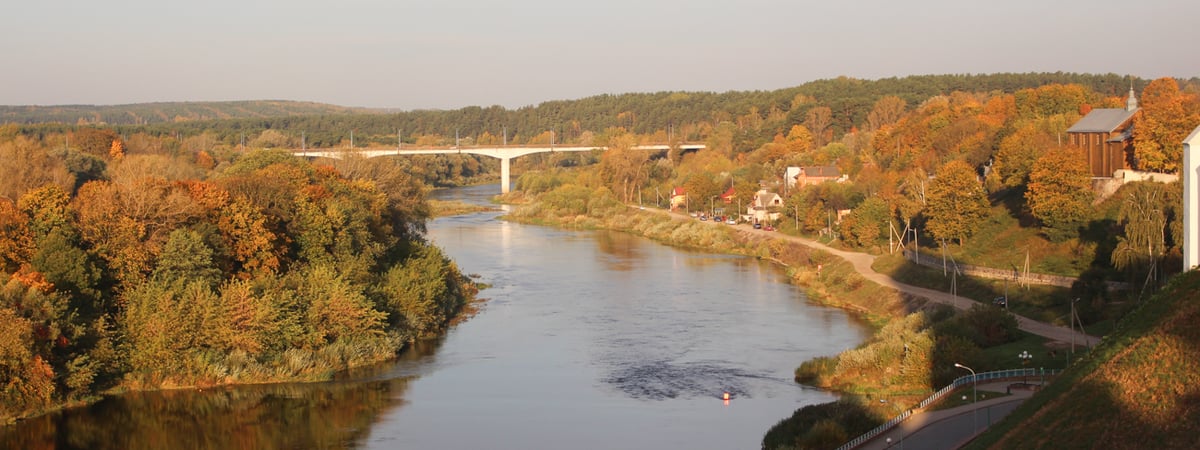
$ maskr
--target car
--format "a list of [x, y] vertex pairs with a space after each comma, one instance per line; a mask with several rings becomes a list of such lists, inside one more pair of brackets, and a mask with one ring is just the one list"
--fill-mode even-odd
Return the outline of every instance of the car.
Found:
[[753, 228], [756, 229], [760, 229], [762, 228], [762, 224], [757, 222], [753, 224]]
[[733, 218], [731, 217], [727, 219], [726, 224], [731, 225], [736, 225], [737, 223], [737, 221]]
[[993, 304], [999, 306], [1007, 306], [1007, 297], [1005, 296], [998, 296], [993, 299]]
[[763, 227], [764, 232], [765, 231], [773, 231], [775, 230], [773, 226], [769, 225], [767, 225]]

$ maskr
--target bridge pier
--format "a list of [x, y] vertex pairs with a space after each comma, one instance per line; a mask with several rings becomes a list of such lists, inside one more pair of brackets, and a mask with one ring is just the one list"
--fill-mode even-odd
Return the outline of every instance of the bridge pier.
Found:
[[510, 165], [511, 157], [500, 157], [501, 169], [501, 193], [506, 194], [510, 192]]

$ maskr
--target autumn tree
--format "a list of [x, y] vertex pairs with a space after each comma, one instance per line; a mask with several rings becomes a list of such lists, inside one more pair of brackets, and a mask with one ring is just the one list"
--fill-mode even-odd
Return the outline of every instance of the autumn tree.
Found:
[[62, 160], [53, 157], [36, 141], [24, 136], [19, 136], [14, 139], [0, 142], [0, 161], [4, 162], [0, 167], [0, 196], [16, 201], [27, 191], [47, 185], [56, 185], [64, 191], [70, 192], [74, 188], [75, 179]]
[[1038, 158], [1030, 175], [1030, 180], [1025, 197], [1032, 214], [1043, 226], [1043, 233], [1053, 241], [1061, 241], [1077, 235], [1077, 229], [1082, 226], [1091, 214], [1091, 204], [1093, 197], [1091, 189], [1091, 174], [1082, 150], [1075, 148], [1059, 148], [1050, 151]]
[[899, 121], [903, 116], [907, 107], [906, 101], [897, 96], [893, 95], [889, 95], [881, 98], [875, 103], [867, 117], [868, 131], [878, 130], [884, 126], [893, 124]]
[[118, 140], [113, 140], [108, 154], [111, 159], [115, 160], [119, 160], [125, 157], [125, 145], [121, 140], [117, 139]]
[[71, 136], [70, 142], [72, 147], [79, 148], [84, 153], [103, 158], [110, 157], [110, 151], [113, 147], [113, 141], [120, 141], [120, 137], [115, 131], [105, 128], [101, 128], [84, 127], [76, 130]]
[[1182, 163], [1182, 141], [1200, 121], [1200, 100], [1195, 93], [1181, 93], [1176, 81], [1169, 77], [1154, 80], [1144, 89], [1140, 103], [1141, 109], [1134, 119], [1133, 134], [1134, 150], [1138, 168], [1145, 170], [1163, 172], [1176, 172]]
[[1005, 187], [1015, 188], [1025, 186], [1029, 183], [1029, 178], [1039, 157], [1048, 149], [1055, 145], [1053, 138], [1041, 129], [1035, 121], [1030, 120], [1025, 122], [1010, 135], [1001, 140], [993, 165], [993, 172], [1000, 180]]
[[8, 273], [14, 272], [23, 264], [27, 264], [35, 249], [34, 236], [28, 225], [28, 219], [17, 207], [14, 203], [6, 198], [0, 197], [0, 271]]
[[942, 240], [957, 239], [961, 245], [986, 218], [989, 207], [987, 196], [976, 176], [974, 169], [963, 161], [952, 161], [939, 169], [934, 180], [928, 184], [928, 202], [923, 214], [927, 219], [927, 228], [934, 237]]
[[628, 203], [634, 200], [636, 189], [648, 180], [648, 170], [647, 163], [649, 159], [649, 152], [631, 149], [635, 143], [632, 135], [622, 133], [607, 137], [606, 142], [608, 149], [601, 155], [600, 172], [606, 186], [618, 194], [623, 202]]
[[292, 147], [291, 139], [278, 130], [272, 129], [268, 129], [263, 131], [255, 138], [250, 141], [249, 145], [254, 148], [287, 148]]
[[805, 118], [804, 125], [812, 134], [813, 146], [818, 148], [823, 146], [832, 140], [833, 132], [833, 118], [831, 109], [826, 106], [819, 106], [810, 109], [807, 113]]

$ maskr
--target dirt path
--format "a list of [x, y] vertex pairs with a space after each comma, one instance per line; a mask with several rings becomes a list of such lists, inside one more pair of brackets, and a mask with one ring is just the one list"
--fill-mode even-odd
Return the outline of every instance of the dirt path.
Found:
[[[842, 258], [851, 263], [855, 270], [865, 278], [878, 284], [908, 294], [921, 297], [937, 303], [949, 305], [961, 310], [966, 310], [979, 303], [967, 298], [953, 295], [949, 293], [902, 283], [884, 274], [876, 272], [872, 267], [876, 257], [873, 255], [836, 249], [810, 239], [756, 229], [746, 224], [734, 226], [738, 231], [792, 241], [813, 248], [821, 250]], [[1014, 313], [1021, 330], [1056, 341], [1071, 342], [1093, 346], [1100, 342], [1100, 338], [1062, 327], [1034, 320]], [[670, 212], [671, 216], [686, 220], [695, 220], [683, 214]], [[654, 209], [661, 212], [667, 211]]]

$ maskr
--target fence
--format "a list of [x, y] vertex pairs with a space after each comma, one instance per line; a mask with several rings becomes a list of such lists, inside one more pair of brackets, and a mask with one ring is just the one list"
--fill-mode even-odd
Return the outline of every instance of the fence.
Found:
[[[986, 372], [973, 375], [962, 376], [956, 379], [950, 384], [923, 400], [916, 409], [923, 409], [936, 402], [954, 390], [965, 385], [982, 381], [1022, 377], [1022, 376], [1055, 375], [1062, 372], [1058, 370], [1050, 370], [1030, 368]], [[898, 425], [912, 415], [914, 409], [909, 409], [885, 423], [850, 441], [837, 448], [837, 450], [847, 450], [855, 448]]]
[[[903, 252], [906, 259], [922, 266], [933, 268], [941, 268], [946, 267], [952, 271], [957, 266], [959, 273], [986, 279], [1006, 280], [1012, 280], [1018, 284], [1026, 284], [1026, 283], [1064, 287], [1071, 287], [1077, 278], [1063, 276], [1033, 273], [1022, 273], [1017, 270], [1006, 270], [962, 264], [953, 264], [938, 257], [914, 251], [906, 248]], [[1106, 282], [1109, 291], [1128, 289], [1128, 283], [1116, 282]]]

